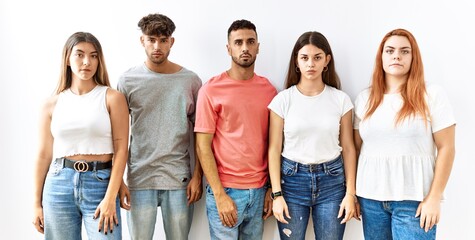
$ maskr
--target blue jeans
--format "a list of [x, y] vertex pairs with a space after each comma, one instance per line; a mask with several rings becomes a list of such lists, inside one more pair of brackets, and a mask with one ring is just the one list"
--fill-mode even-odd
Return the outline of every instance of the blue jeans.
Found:
[[131, 190], [131, 209], [127, 213], [127, 221], [131, 239], [142, 240], [153, 239], [157, 215], [157, 207], [161, 206], [162, 217], [166, 239], [173, 240], [187, 240], [191, 226], [193, 214], [193, 205], [187, 206], [187, 200], [186, 189], [180, 189], [176, 190]]
[[263, 231], [263, 215], [264, 199], [267, 188], [266, 186], [261, 188], [251, 189], [244, 189], [224, 188], [227, 194], [235, 203], [237, 207], [238, 217], [237, 223], [235, 226], [231, 227], [224, 226], [220, 220], [214, 195], [211, 188], [208, 184], [206, 187], [206, 205], [210, 231], [211, 240], [231, 240], [242, 239], [247, 240], [262, 239]]
[[282, 157], [281, 170], [281, 179], [283, 196], [287, 204], [291, 219], [285, 219], [290, 223], [286, 224], [278, 222], [279, 233], [281, 239], [305, 239], [305, 235], [310, 213], [312, 217], [315, 239], [343, 239], [345, 224], [340, 224], [343, 217], [337, 218], [340, 207], [340, 204], [346, 193], [345, 178], [342, 156], [325, 163], [308, 165], [301, 164]]
[[358, 197], [361, 208], [364, 236], [366, 240], [378, 240], [382, 239], [389, 240], [408, 240], [412, 239], [423, 240], [436, 239], [436, 225], [426, 233], [424, 229], [420, 227], [420, 218], [415, 217], [418, 206], [421, 202], [417, 201], [379, 201]]
[[45, 182], [43, 192], [43, 209], [45, 224], [45, 239], [72, 240], [81, 240], [82, 221], [83, 222], [89, 239], [122, 239], [121, 222], [119, 199], [116, 200], [116, 211], [119, 222], [119, 226], [114, 226], [113, 232], [108, 231], [107, 235], [102, 231], [98, 232], [99, 222], [99, 218], [93, 219], [94, 212], [104, 197], [109, 183], [111, 169], [100, 170], [84, 172], [77, 172], [73, 169], [69, 168], [63, 168], [63, 159], [58, 158], [51, 163]]

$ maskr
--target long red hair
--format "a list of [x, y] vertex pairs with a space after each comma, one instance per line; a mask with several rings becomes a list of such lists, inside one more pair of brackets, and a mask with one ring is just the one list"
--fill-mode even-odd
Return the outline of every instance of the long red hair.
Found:
[[418, 115], [422, 116], [427, 122], [428, 114], [428, 107], [425, 99], [426, 93], [426, 89], [423, 69], [423, 65], [419, 47], [413, 35], [408, 31], [404, 29], [395, 29], [386, 34], [380, 44], [377, 53], [373, 72], [367, 111], [365, 114], [364, 119], [371, 117], [371, 116], [383, 101], [385, 90], [386, 92], [385, 75], [382, 64], [382, 55], [385, 42], [392, 36], [402, 36], [407, 38], [411, 44], [412, 54], [412, 61], [407, 80], [401, 87], [401, 95], [403, 99], [403, 106], [399, 111], [395, 120], [395, 124], [401, 123], [404, 119]]

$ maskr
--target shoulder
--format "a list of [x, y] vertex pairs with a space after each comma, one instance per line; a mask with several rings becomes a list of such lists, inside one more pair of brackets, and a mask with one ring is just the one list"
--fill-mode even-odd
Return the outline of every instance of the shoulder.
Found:
[[43, 100], [41, 104], [41, 108], [40, 108], [42, 113], [51, 116], [54, 109], [58, 101], [60, 95], [59, 94], [55, 94], [55, 95], [49, 97]]
[[349, 98], [348, 94], [342, 90], [332, 87], [333, 86], [326, 85], [326, 87], [329, 93], [336, 95], [340, 97], [346, 97], [344, 98], [348, 97]]
[[190, 70], [185, 67], [182, 67], [182, 68], [178, 73], [183, 76], [190, 81], [196, 84], [202, 85], [202, 81], [200, 77], [194, 72]]
[[126, 100], [124, 94], [116, 90], [109, 87], [106, 87], [106, 94], [107, 104], [109, 105], [113, 105], [117, 103], [117, 104], [126, 103]]
[[445, 92], [443, 88], [440, 85], [432, 83], [426, 83], [426, 91], [429, 96], [436, 96], [440, 94], [444, 94]]
[[130, 76], [134, 76], [141, 73], [145, 72], [143, 65], [145, 64], [141, 64], [132, 67], [128, 69], [121, 74], [119, 78], [119, 81], [124, 81]]

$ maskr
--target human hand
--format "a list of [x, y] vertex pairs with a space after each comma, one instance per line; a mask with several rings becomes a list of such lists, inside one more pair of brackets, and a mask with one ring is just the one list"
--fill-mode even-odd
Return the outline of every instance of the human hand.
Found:
[[237, 211], [237, 207], [235, 203], [228, 195], [224, 193], [225, 194], [219, 197], [215, 196], [217, 207], [218, 212], [220, 219], [224, 226], [231, 227], [232, 227], [237, 223], [238, 217]]
[[187, 195], [188, 205], [189, 205], [200, 200], [202, 196], [203, 190], [202, 182], [202, 178], [200, 177], [192, 177], [187, 187]]
[[284, 218], [284, 214], [286, 218], [290, 219], [291, 217], [288, 210], [288, 207], [283, 196], [277, 196], [273, 201], [273, 214], [277, 221], [281, 222], [282, 223], [288, 224], [288, 221]]
[[99, 217], [99, 221], [98, 228], [99, 232], [103, 231], [106, 236], [108, 232], [113, 233], [114, 225], [118, 227], [119, 221], [116, 211], [116, 203], [115, 199], [113, 200], [108, 201], [104, 199], [103, 199], [98, 206], [94, 214], [93, 218], [96, 219]]
[[341, 218], [345, 213], [345, 215], [341, 222], [339, 223], [342, 224], [348, 222], [353, 217], [356, 215], [356, 205], [357, 201], [355, 196], [354, 195], [346, 194], [341, 203], [340, 206], [339, 212], [337, 218]]
[[118, 192], [120, 203], [120, 207], [126, 210], [130, 210], [131, 207], [130, 202], [130, 192], [126, 184], [125, 184], [123, 180], [119, 189], [119, 194]]
[[432, 229], [434, 225], [438, 224], [438, 223], [440, 219], [440, 199], [438, 198], [426, 197], [419, 205], [417, 210], [416, 213], [415, 217], [420, 217], [420, 228], [424, 228], [425, 232], [427, 232], [431, 229]]
[[34, 208], [34, 217], [32, 223], [38, 232], [44, 234], [44, 223], [43, 208], [40, 206]]
[[271, 197], [271, 188], [268, 188], [264, 197], [264, 204], [263, 215], [263, 219], [265, 220], [272, 215], [272, 207], [273, 201]]

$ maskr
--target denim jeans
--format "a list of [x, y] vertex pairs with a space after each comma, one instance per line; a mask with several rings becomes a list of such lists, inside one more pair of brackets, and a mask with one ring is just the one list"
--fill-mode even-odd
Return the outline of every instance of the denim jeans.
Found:
[[131, 239], [140, 240], [147, 240], [153, 238], [157, 215], [157, 207], [161, 206], [162, 217], [166, 239], [173, 240], [187, 240], [191, 226], [193, 214], [193, 205], [187, 206], [187, 200], [186, 189], [180, 189], [176, 190], [131, 190], [131, 209], [127, 213], [127, 221]]
[[235, 203], [237, 207], [238, 217], [237, 223], [235, 226], [231, 227], [224, 226], [220, 220], [214, 195], [211, 188], [208, 184], [206, 187], [206, 205], [210, 231], [211, 240], [235, 240], [239, 239], [248, 240], [258, 240], [262, 239], [263, 231], [263, 213], [264, 199], [267, 188], [266, 186], [261, 188], [251, 189], [244, 189], [224, 188], [227, 194]]
[[82, 172], [77, 172], [73, 169], [69, 168], [63, 168], [63, 159], [58, 158], [51, 163], [50, 168], [45, 181], [43, 192], [43, 209], [45, 224], [45, 239], [49, 240], [53, 239], [64, 240], [62, 239], [75, 240], [82, 239], [81, 234], [83, 221], [87, 233], [88, 239], [122, 239], [119, 198], [116, 201], [116, 211], [119, 222], [119, 226], [114, 226], [113, 232], [108, 231], [107, 235], [102, 231], [98, 232], [99, 222], [99, 218], [93, 219], [94, 212], [104, 197], [109, 183], [111, 169]]
[[361, 208], [364, 236], [366, 240], [378, 240], [382, 239], [389, 240], [411, 240], [413, 239], [422, 240], [436, 239], [436, 225], [426, 233], [424, 229], [420, 227], [420, 218], [415, 217], [418, 206], [420, 202], [418, 201], [379, 201], [358, 197]]
[[290, 219], [285, 219], [290, 223], [286, 224], [278, 222], [279, 233], [281, 239], [305, 239], [305, 235], [310, 215], [312, 216], [315, 239], [343, 239], [345, 224], [340, 224], [343, 217], [337, 218], [341, 202], [346, 193], [345, 178], [342, 156], [325, 163], [308, 165], [301, 164], [282, 157], [281, 170], [281, 179], [283, 196], [289, 209]]

